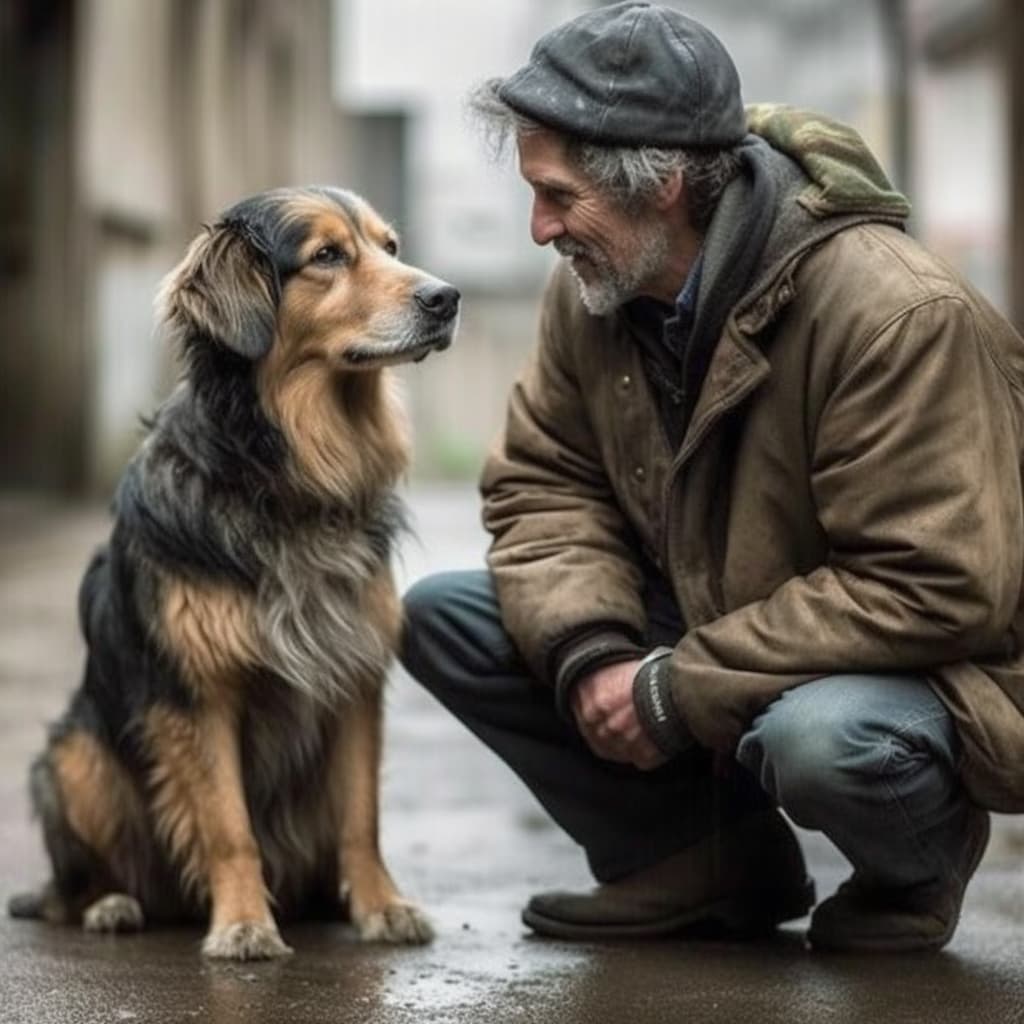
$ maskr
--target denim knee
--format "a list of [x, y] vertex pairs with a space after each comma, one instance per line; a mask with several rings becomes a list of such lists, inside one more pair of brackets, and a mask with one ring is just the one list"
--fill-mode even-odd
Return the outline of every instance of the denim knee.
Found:
[[809, 828], [820, 828], [853, 802], [861, 805], [886, 798], [887, 784], [943, 753], [945, 711], [924, 681], [913, 677], [832, 676], [788, 691], [761, 714], [741, 740], [736, 756], [797, 823]]

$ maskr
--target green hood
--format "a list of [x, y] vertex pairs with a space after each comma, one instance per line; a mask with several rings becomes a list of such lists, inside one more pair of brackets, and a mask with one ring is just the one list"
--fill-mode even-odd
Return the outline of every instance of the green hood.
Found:
[[881, 167], [855, 129], [818, 113], [780, 104], [755, 104], [747, 107], [748, 130], [799, 164], [811, 181], [797, 199], [815, 217], [823, 218], [841, 214], [872, 214], [903, 220], [909, 216], [910, 204], [904, 196], [893, 188]]

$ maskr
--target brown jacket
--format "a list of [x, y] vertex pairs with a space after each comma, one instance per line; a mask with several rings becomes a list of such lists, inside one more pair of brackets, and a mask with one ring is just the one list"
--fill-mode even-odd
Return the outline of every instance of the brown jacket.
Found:
[[[556, 270], [544, 298], [539, 343], [510, 400], [507, 425], [483, 473], [484, 519], [494, 538], [489, 558], [507, 628], [539, 679], [553, 680], [552, 654], [566, 637], [597, 626], [643, 636], [641, 551], [668, 577], [687, 628], [671, 659], [672, 694], [678, 709], [700, 743], [730, 753], [757, 713], [788, 687], [845, 671], [926, 674], [955, 718], [963, 743], [962, 774], [974, 799], [995, 810], [1024, 811], [1024, 504], [1021, 470], [1024, 430], [1024, 342], [980, 295], [894, 225], [893, 206], [831, 192], [773, 150], [788, 185], [756, 282], [731, 312], [714, 353], [682, 446], [670, 451], [637, 347], [622, 316], [591, 317], [564, 267]], [[718, 215], [704, 247], [713, 254]]]

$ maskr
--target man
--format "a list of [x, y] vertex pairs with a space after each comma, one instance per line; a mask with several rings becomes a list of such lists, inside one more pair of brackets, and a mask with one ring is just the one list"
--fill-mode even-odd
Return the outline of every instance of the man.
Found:
[[405, 667], [517, 771], [561, 826], [584, 847], [599, 885], [587, 893], [547, 892], [531, 898], [523, 920], [539, 933], [570, 938], [666, 934], [708, 923], [755, 935], [807, 913], [815, 898], [796, 839], [777, 807], [802, 826], [823, 831], [853, 864], [853, 876], [813, 911], [808, 936], [816, 949], [934, 950], [953, 936], [965, 888], [987, 845], [990, 810], [1024, 809], [1024, 506], [1021, 481], [1024, 343], [982, 297], [902, 232], [908, 209], [850, 128], [787, 108], [744, 108], [734, 64], [711, 32], [673, 10], [646, 3], [622, 3], [587, 13], [543, 36], [523, 69], [484, 88], [474, 104], [492, 130], [514, 137], [522, 175], [533, 192], [531, 237], [565, 256], [545, 293], [537, 349], [511, 396], [506, 427], [483, 472], [484, 520], [493, 537], [488, 572], [443, 574], [418, 583], [406, 597]]

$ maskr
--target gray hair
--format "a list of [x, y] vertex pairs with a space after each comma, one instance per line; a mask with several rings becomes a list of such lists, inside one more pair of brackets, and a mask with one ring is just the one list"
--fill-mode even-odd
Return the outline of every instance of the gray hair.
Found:
[[[568, 158], [596, 187], [628, 209], [639, 207], [652, 198], [675, 172], [680, 171], [686, 184], [690, 222], [701, 234], [707, 229], [724, 188], [740, 171], [741, 160], [737, 147], [720, 149], [637, 147], [608, 146], [590, 142], [554, 129], [565, 139]], [[503, 78], [492, 78], [479, 85], [468, 97], [468, 113], [479, 125], [493, 157], [499, 159], [513, 140], [520, 135], [547, 129], [541, 124], [518, 113], [498, 97]]]

